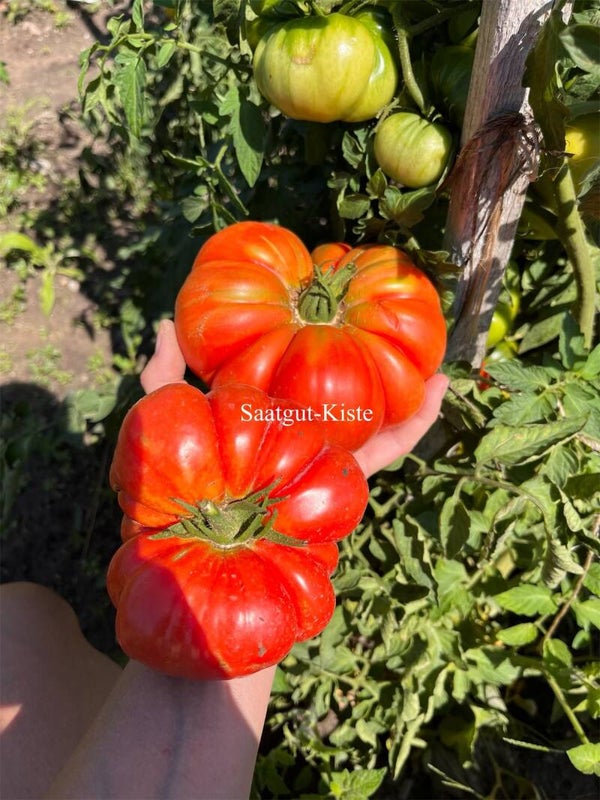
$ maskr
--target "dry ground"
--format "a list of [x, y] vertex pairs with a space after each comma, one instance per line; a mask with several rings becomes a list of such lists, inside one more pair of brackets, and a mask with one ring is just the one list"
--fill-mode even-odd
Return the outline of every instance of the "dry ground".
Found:
[[[40, 145], [34, 166], [44, 184], [41, 190], [32, 188], [23, 199], [23, 206], [34, 209], [44, 208], [60, 195], [62, 187], [77, 176], [78, 160], [86, 135], [77, 123], [79, 56], [102, 32], [105, 13], [89, 14], [62, 0], [55, 0], [56, 13], [34, 11], [18, 22], [10, 22], [0, 6], [0, 60], [5, 62], [10, 84], [0, 84], [0, 132], [15, 118], [19, 127], [31, 126], [31, 135]], [[38, 298], [41, 276], [40, 271], [27, 281], [24, 300], [10, 319], [0, 322], [0, 383], [29, 382], [46, 386], [58, 397], [63, 397], [69, 390], [89, 386], [110, 362], [110, 343], [108, 333], [98, 325], [94, 305], [81, 293], [78, 281], [63, 275], [56, 277], [56, 301], [50, 317], [43, 315]], [[14, 270], [7, 269], [0, 249], [0, 276], [2, 300], [10, 298], [19, 280]], [[14, 215], [0, 220], [0, 234], [14, 230]]]

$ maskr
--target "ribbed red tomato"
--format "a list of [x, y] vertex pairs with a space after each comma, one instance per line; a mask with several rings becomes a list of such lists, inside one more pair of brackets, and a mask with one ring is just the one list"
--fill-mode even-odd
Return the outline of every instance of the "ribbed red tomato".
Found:
[[275, 224], [241, 221], [211, 236], [201, 249], [177, 298], [175, 313], [177, 336], [187, 363], [196, 374], [214, 386], [235, 382], [256, 386], [272, 396], [292, 399], [308, 408], [314, 421], [321, 421], [329, 439], [354, 450], [382, 428], [403, 421], [416, 412], [424, 399], [424, 383], [439, 367], [445, 351], [446, 328], [438, 294], [430, 281], [400, 249], [386, 245], [351, 246], [335, 243], [318, 247], [311, 255], [296, 234]]
[[142, 398], [127, 414], [121, 428], [109, 476], [124, 514], [123, 544], [112, 559], [107, 576], [108, 591], [117, 611], [117, 638], [128, 656], [169, 674], [197, 678], [229, 678], [250, 673], [282, 660], [295, 642], [315, 635], [328, 623], [336, 603], [329, 576], [337, 562], [337, 540], [350, 533], [363, 516], [369, 489], [358, 463], [348, 451], [325, 440], [322, 428], [304, 418], [304, 409], [289, 401], [275, 401], [253, 387], [234, 385], [219, 387], [206, 395], [186, 383], [169, 384]]

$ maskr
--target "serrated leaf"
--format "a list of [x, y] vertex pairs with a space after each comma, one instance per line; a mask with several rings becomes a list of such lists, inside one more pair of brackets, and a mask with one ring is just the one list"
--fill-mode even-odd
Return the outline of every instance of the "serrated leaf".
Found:
[[546, 388], [554, 376], [554, 371], [540, 366], [526, 366], [516, 359], [486, 365], [486, 371], [500, 384], [510, 389], [527, 392]]
[[464, 657], [469, 664], [469, 670], [472, 680], [497, 686], [502, 685], [508, 685], [514, 681], [522, 670], [512, 662], [509, 652], [502, 648], [481, 647], [467, 650]]
[[575, 532], [583, 529], [584, 526], [583, 521], [575, 508], [568, 495], [559, 487], [560, 497], [561, 495], [563, 514], [568, 527], [571, 531]]
[[572, 605], [572, 609], [577, 619], [578, 623], [582, 628], [586, 622], [600, 629], [600, 598], [594, 597], [588, 600], [582, 601], [574, 601]]
[[571, 476], [577, 472], [579, 465], [579, 460], [575, 452], [569, 448], [561, 447], [555, 447], [550, 453], [544, 463], [542, 469], [543, 473], [557, 486], [564, 486]]
[[370, 209], [370, 201], [368, 197], [360, 194], [348, 194], [338, 198], [337, 206], [341, 217], [348, 219], [359, 219]]
[[574, 418], [567, 418], [543, 424], [533, 424], [527, 427], [513, 427], [501, 424], [495, 427], [482, 438], [475, 451], [476, 460], [480, 463], [497, 461], [508, 466], [517, 465], [542, 455], [553, 446], [565, 441], [582, 429], [587, 421], [587, 417], [578, 416]]
[[429, 187], [412, 191], [401, 191], [396, 187], [388, 186], [379, 204], [379, 211], [383, 217], [406, 227], [411, 227], [423, 219], [425, 210], [435, 201], [435, 188]]
[[591, 592], [600, 598], [600, 563], [594, 561], [590, 566], [583, 581], [583, 585]]
[[569, 370], [573, 369], [578, 365], [583, 365], [587, 359], [587, 351], [585, 345], [585, 341], [579, 325], [571, 313], [569, 313], [564, 316], [559, 337], [559, 352], [561, 357], [561, 361], [564, 367]]
[[122, 49], [115, 58], [116, 69], [113, 78], [114, 82], [117, 87], [130, 132], [135, 138], [139, 138], [146, 115], [145, 87], [146, 83], [146, 65], [139, 53], [126, 49]]
[[597, 345], [590, 353], [579, 373], [584, 380], [592, 380], [600, 375], [600, 345]]
[[369, 195], [376, 198], [380, 198], [384, 196], [387, 185], [387, 180], [382, 170], [378, 168], [367, 183], [367, 191]]
[[559, 34], [560, 41], [575, 64], [586, 73], [600, 74], [600, 64], [599, 60], [600, 48], [600, 29], [599, 25], [583, 24], [571, 24]]
[[365, 153], [365, 149], [364, 142], [362, 142], [349, 132], [346, 131], [342, 139], [342, 152], [345, 159], [355, 170], [360, 165]]
[[468, 512], [462, 501], [454, 496], [450, 496], [445, 501], [442, 508], [439, 519], [441, 543], [444, 548], [445, 553], [449, 558], [453, 558], [463, 547], [469, 537], [471, 520]]
[[377, 769], [355, 769], [351, 772], [347, 770], [332, 773], [329, 786], [330, 792], [334, 797], [343, 798], [346, 800], [368, 800], [377, 790], [383, 781], [387, 772], [385, 768]]
[[517, 426], [546, 419], [549, 417], [554, 409], [555, 399], [545, 394], [540, 395], [531, 393], [513, 395], [510, 399], [503, 403], [494, 410], [494, 417], [499, 421], [512, 426]]
[[565, 573], [577, 574], [581, 574], [583, 570], [581, 566], [571, 555], [567, 547], [555, 538], [548, 538], [546, 544], [546, 550], [542, 568], [541, 576], [545, 585], [552, 588], [557, 586], [562, 579]]
[[420, 539], [414, 523], [409, 518], [402, 522], [398, 519], [393, 519], [392, 523], [395, 543], [400, 557], [400, 566], [407, 578], [412, 580], [420, 586], [431, 588], [433, 584], [431, 576], [431, 566], [430, 555], [426, 550], [425, 545]]
[[232, 87], [223, 100], [220, 107], [221, 113], [231, 116], [230, 128], [236, 157], [241, 171], [249, 186], [254, 186], [259, 176], [261, 171], [266, 143], [267, 130], [261, 111], [255, 104], [243, 96], [236, 87]]
[[588, 695], [586, 701], [586, 709], [592, 718], [593, 719], [600, 719], [600, 688], [598, 689], [592, 687], [588, 691]]
[[569, 759], [575, 768], [585, 774], [595, 775], [600, 776], [600, 743], [587, 743], [571, 748], [566, 751]]
[[522, 623], [502, 630], [497, 633], [497, 639], [507, 645], [516, 647], [532, 643], [538, 638], [538, 630], [533, 623]]
[[540, 585], [530, 584], [521, 584], [494, 596], [494, 600], [503, 608], [525, 616], [534, 616], [554, 613], [558, 607], [549, 588]]

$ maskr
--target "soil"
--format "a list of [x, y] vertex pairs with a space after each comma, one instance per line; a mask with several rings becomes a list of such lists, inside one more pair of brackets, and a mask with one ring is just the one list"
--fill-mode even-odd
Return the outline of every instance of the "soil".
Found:
[[[7, 267], [0, 248], [0, 307], [13, 309], [0, 320], [0, 471], [0, 541], [2, 545], [1, 581], [30, 580], [51, 587], [71, 603], [88, 638], [100, 650], [121, 657], [114, 643], [114, 615], [104, 587], [104, 576], [110, 556], [118, 544], [119, 516], [107, 476], [111, 448], [107, 441], [96, 441], [70, 429], [66, 397], [80, 389], [98, 389], [113, 378], [111, 334], [101, 323], [99, 309], [76, 275], [57, 274], [55, 278], [55, 303], [49, 316], [43, 313], [39, 297], [44, 269], [30, 269], [25, 282], [13, 263]], [[17, 209], [0, 218], [0, 235], [19, 231], [46, 245], [33, 228], [22, 228], [22, 221], [43, 211], [52, 214], [67, 185], [77, 185], [82, 149], [91, 143], [89, 134], [78, 121], [79, 54], [104, 35], [106, 19], [119, 11], [115, 3], [103, 3], [93, 7], [64, 0], [53, 0], [54, 12], [33, 11], [14, 23], [7, 18], [8, 3], [0, 0], [0, 61], [4, 62], [10, 84], [0, 83], [0, 131], [16, 118], [15, 128], [22, 131], [29, 125], [35, 146], [33, 167], [29, 162], [26, 170], [39, 174], [41, 187], [28, 186]], [[114, 263], [99, 246], [93, 263], [98, 269], [112, 270]], [[75, 259], [61, 262], [71, 267]]]
[[[9, 78], [9, 85], [0, 84], [0, 128], [5, 126], [11, 116], [17, 115], [21, 125], [31, 125], [32, 137], [42, 145], [33, 166], [45, 180], [43, 190], [31, 189], [23, 199], [25, 207], [33, 209], [45, 208], [59, 194], [66, 181], [77, 178], [79, 154], [89, 137], [77, 123], [79, 60], [80, 53], [103, 35], [106, 12], [87, 13], [81, 4], [56, 0], [54, 13], [35, 11], [18, 21], [10, 22], [6, 16], [7, 4], [0, 1], [0, 54]], [[31, 382], [44, 385], [61, 399], [71, 390], [90, 386], [96, 377], [99, 364], [110, 365], [111, 347], [109, 335], [95, 320], [96, 308], [81, 291], [78, 281], [63, 275], [57, 276], [55, 282], [55, 304], [49, 317], [43, 313], [38, 297], [43, 276], [40, 269], [27, 282], [25, 295], [11, 320], [0, 322], [0, 346], [3, 366], [0, 383]], [[14, 270], [1, 269], [2, 299], [5, 303], [20, 281]], [[10, 217], [0, 221], [0, 234], [13, 230]], [[96, 371], [90, 369], [90, 364], [96, 364]]]

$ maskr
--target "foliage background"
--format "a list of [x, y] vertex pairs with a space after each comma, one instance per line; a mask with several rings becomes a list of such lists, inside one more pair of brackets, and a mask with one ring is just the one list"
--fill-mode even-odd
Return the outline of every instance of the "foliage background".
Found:
[[[486, 364], [486, 377], [464, 362], [445, 365], [453, 381], [438, 428], [416, 452], [372, 478], [370, 506], [359, 529], [345, 542], [335, 583], [339, 606], [323, 635], [297, 647], [279, 668], [255, 777], [255, 797], [508, 797], [592, 797], [597, 789], [600, 694], [597, 629], [600, 625], [598, 519], [600, 460], [600, 348], [589, 348], [576, 323], [577, 262], [560, 228], [551, 183], [561, 156], [545, 152], [539, 182], [531, 188], [512, 255], [521, 295], [521, 310], [505, 342], [513, 358]], [[27, 155], [5, 135], [0, 148], [6, 219], [0, 238], [0, 253], [23, 287], [33, 274], [42, 276], [39, 303], [51, 314], [61, 273], [72, 276], [102, 312], [98, 324], [110, 333], [113, 356], [101, 383], [57, 401], [40, 386], [25, 403], [7, 386], [2, 424], [2, 580], [29, 578], [53, 586], [73, 603], [92, 643], [120, 660], [104, 585], [105, 567], [117, 544], [118, 514], [105, 479], [120, 419], [139, 393], [137, 375], [152, 347], [157, 320], [172, 314], [174, 299], [199, 244], [216, 229], [242, 217], [275, 221], [297, 232], [309, 246], [324, 240], [389, 241], [407, 248], [437, 282], [449, 313], [458, 273], [442, 247], [448, 196], [436, 186], [410, 191], [386, 179], [373, 158], [374, 122], [324, 125], [288, 120], [264, 102], [253, 83], [250, 50], [239, 16], [253, 16], [238, 0], [144, 4], [136, 0], [111, 16], [106, 34], [82, 55], [82, 104], [76, 120], [91, 134], [81, 157], [78, 180], [66, 186], [51, 207], [24, 211], [17, 189], [28, 176]], [[402, 30], [409, 33], [412, 68], [426, 99], [428, 115], [443, 120], [459, 140], [460, 122], [435, 87], [431, 58], [442, 46], [474, 41], [480, 5], [476, 0], [403, 2]], [[590, 30], [600, 18], [597, 2], [578, 2], [566, 35], [549, 37], [544, 53], [567, 120], [597, 107], [600, 67], [589, 55]], [[597, 270], [597, 167], [580, 183], [578, 208], [586, 226], [587, 246]], [[337, 9], [334, 0], [297, 1], [295, 11]], [[93, 253], [98, 242], [110, 250], [116, 266], [107, 272]], [[415, 109], [410, 92], [401, 83], [396, 105]], [[18, 24], [17, 4], [9, 2], [7, 20]], [[543, 123], [545, 99], [535, 114]]]

